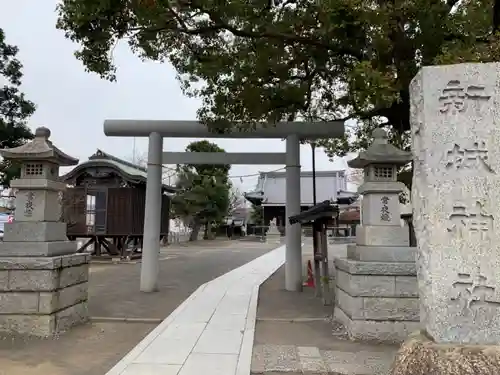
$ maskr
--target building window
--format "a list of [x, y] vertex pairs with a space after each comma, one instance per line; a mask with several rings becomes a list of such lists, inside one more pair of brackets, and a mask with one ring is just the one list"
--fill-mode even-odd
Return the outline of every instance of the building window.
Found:
[[375, 179], [381, 179], [385, 180], [388, 179], [392, 179], [393, 175], [393, 168], [391, 167], [375, 167], [374, 171], [374, 175]]
[[25, 174], [28, 176], [38, 176], [43, 175], [43, 164], [39, 163], [41, 164], [26, 164], [25, 170]]

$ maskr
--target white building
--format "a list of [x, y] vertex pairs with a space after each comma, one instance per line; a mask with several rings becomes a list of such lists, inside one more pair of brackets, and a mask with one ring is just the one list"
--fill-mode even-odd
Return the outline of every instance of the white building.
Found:
[[[244, 194], [245, 198], [252, 203], [261, 206], [265, 224], [276, 217], [279, 228], [285, 226], [286, 172], [261, 172], [256, 187], [253, 191]], [[315, 176], [316, 186], [316, 203], [320, 203], [326, 200], [335, 203], [339, 197], [357, 197], [356, 193], [347, 191], [347, 178], [344, 170], [335, 170], [331, 171], [317, 171]], [[301, 205], [302, 211], [313, 206], [313, 173], [310, 171], [301, 171]]]

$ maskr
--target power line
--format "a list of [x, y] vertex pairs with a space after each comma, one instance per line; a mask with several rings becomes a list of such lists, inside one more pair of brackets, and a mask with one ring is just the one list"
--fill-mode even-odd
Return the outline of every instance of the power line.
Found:
[[[229, 175], [228, 178], [233, 179], [240, 179], [252, 177], [257, 177], [263, 174], [276, 172], [285, 170], [285, 166], [277, 169], [269, 171], [250, 174], [238, 175]], [[176, 168], [168, 167], [163, 164], [161, 164], [162, 169], [164, 169], [174, 172], [166, 176], [167, 177], [171, 177], [176, 176], [178, 172]], [[200, 174], [196, 174], [203, 177], [213, 177], [212, 175]], [[158, 166], [158, 164], [152, 163], [147, 163], [147, 166]]]

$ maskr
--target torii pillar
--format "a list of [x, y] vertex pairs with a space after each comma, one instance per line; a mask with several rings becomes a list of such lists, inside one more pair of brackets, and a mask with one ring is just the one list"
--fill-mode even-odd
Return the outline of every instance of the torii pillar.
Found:
[[286, 141], [286, 205], [285, 209], [286, 223], [286, 251], [285, 274], [285, 288], [289, 291], [302, 291], [302, 283], [303, 285], [302, 272], [301, 225], [298, 223], [290, 224], [288, 218], [301, 213], [300, 184], [300, 172], [301, 168], [300, 161], [300, 141], [296, 134], [287, 136]]

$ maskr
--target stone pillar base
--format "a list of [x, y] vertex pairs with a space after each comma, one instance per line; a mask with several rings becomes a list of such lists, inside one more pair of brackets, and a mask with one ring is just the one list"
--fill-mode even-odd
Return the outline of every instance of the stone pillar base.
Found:
[[360, 319], [356, 320], [348, 316], [343, 310], [336, 306], [334, 310], [334, 319], [345, 327], [347, 333], [350, 339], [360, 341], [370, 341], [384, 343], [401, 343], [408, 337], [410, 333], [421, 327], [419, 322], [404, 321], [374, 320], [364, 320]]
[[63, 332], [74, 325], [86, 322], [89, 318], [87, 306], [88, 296], [88, 281], [90, 256], [86, 254], [72, 254], [63, 256], [49, 257], [0, 257], [0, 331], [39, 336], [49, 336]]
[[428, 375], [432, 374], [447, 375], [493, 375], [500, 374], [500, 346], [484, 345], [437, 344], [427, 337], [425, 332], [420, 331], [412, 334], [405, 342], [400, 349], [391, 369], [390, 375]]
[[279, 233], [275, 234], [271, 234], [267, 233], [266, 236], [266, 242], [269, 243], [281, 243], [281, 236]]
[[396, 343], [404, 341], [410, 333], [420, 328], [418, 288], [417, 283], [415, 262], [373, 262], [336, 258], [335, 263], [336, 271], [335, 308], [334, 315], [335, 319], [344, 325], [350, 337], [354, 339]]

